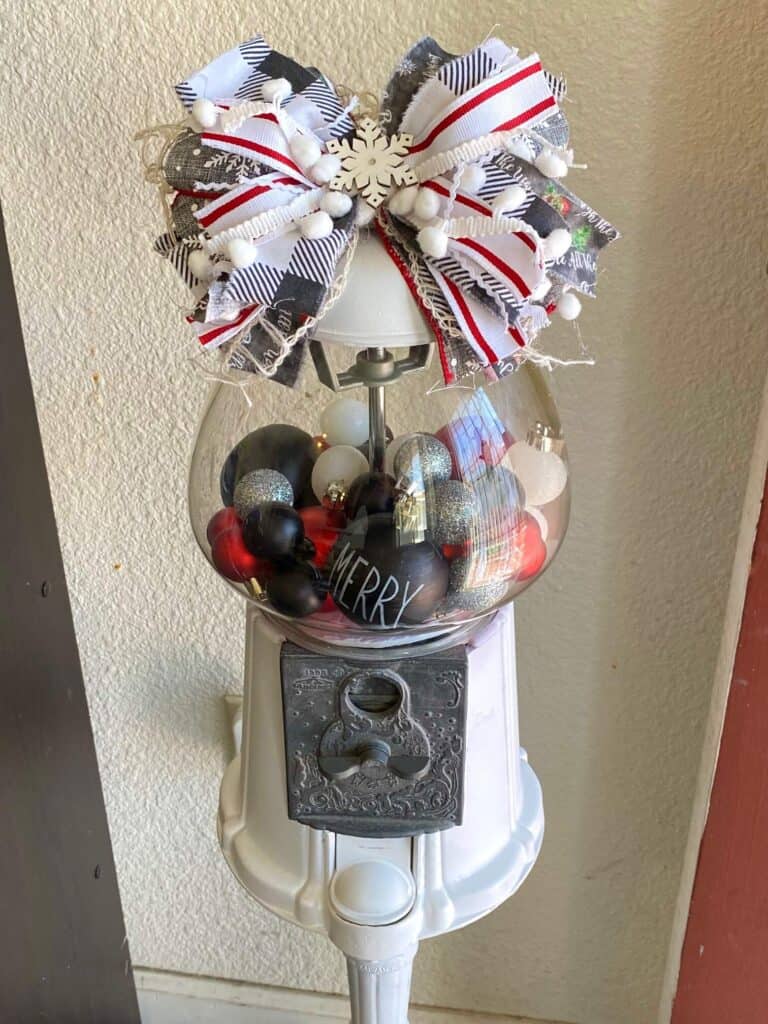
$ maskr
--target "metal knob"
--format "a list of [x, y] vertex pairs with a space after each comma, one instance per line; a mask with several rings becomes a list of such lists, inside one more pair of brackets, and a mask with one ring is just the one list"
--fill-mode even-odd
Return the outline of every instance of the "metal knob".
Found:
[[382, 777], [389, 769], [403, 779], [418, 779], [428, 772], [429, 758], [425, 756], [392, 755], [389, 745], [381, 739], [369, 737], [350, 754], [341, 756], [319, 756], [318, 763], [321, 771], [330, 778], [339, 781], [349, 778], [359, 772], [373, 778]]

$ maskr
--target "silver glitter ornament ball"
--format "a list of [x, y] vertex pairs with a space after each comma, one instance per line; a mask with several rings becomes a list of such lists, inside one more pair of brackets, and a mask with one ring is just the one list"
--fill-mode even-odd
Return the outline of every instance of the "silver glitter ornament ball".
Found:
[[452, 472], [452, 461], [450, 451], [436, 436], [424, 433], [417, 433], [406, 438], [399, 447], [394, 459], [394, 475], [401, 487], [422, 489], [450, 479]]
[[439, 545], [459, 545], [468, 540], [472, 533], [472, 528], [478, 513], [478, 504], [474, 490], [461, 481], [448, 480], [436, 483], [427, 511], [429, 525], [433, 540]]
[[277, 502], [293, 506], [294, 496], [292, 486], [284, 475], [274, 470], [268, 469], [258, 469], [245, 474], [235, 486], [233, 502], [235, 510], [239, 518], [244, 521], [257, 506], [267, 502]]
[[440, 607], [440, 614], [447, 615], [456, 612], [479, 614], [488, 610], [504, 599], [507, 591], [507, 584], [502, 581], [495, 581], [472, 587], [466, 584], [471, 581], [472, 558], [459, 557], [453, 560], [449, 568], [449, 590]]

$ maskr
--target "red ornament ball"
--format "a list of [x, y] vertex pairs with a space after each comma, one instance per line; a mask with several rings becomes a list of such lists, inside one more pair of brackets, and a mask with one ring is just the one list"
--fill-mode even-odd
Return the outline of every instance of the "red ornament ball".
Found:
[[535, 518], [526, 512], [515, 530], [512, 544], [515, 551], [519, 553], [520, 565], [515, 577], [518, 582], [523, 582], [533, 578], [542, 570], [547, 557], [547, 549], [542, 537], [539, 525]]
[[311, 540], [315, 548], [315, 554], [312, 561], [318, 568], [322, 568], [326, 565], [329, 555], [346, 523], [346, 517], [342, 511], [322, 506], [313, 506], [299, 509], [298, 513], [304, 524], [305, 536]]
[[228, 579], [237, 582], [245, 582], [255, 578], [261, 582], [267, 578], [270, 572], [269, 564], [252, 554], [245, 545], [241, 525], [235, 513], [235, 522], [228, 526], [222, 526], [225, 519], [222, 512], [234, 512], [234, 509], [225, 509], [215, 515], [209, 524], [207, 533], [209, 538], [213, 537], [211, 551], [211, 558], [218, 572]]
[[214, 514], [208, 524], [206, 533], [209, 544], [213, 546], [219, 534], [226, 530], [230, 529], [239, 524], [238, 516], [233, 507], [224, 507]]

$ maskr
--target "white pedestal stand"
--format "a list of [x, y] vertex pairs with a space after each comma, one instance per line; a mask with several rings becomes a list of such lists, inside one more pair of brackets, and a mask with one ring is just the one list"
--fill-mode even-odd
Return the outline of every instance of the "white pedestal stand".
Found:
[[248, 610], [242, 749], [226, 771], [221, 789], [219, 832], [223, 852], [240, 883], [264, 906], [293, 923], [326, 934], [347, 956], [353, 1024], [406, 1024], [412, 962], [420, 940], [465, 926], [496, 908], [518, 888], [534, 864], [542, 842], [544, 823], [540, 785], [519, 745], [513, 611], [510, 606], [497, 614], [469, 643], [469, 660], [464, 815], [462, 826], [409, 838], [360, 838], [313, 829], [288, 819], [280, 673], [281, 634], [255, 607]]

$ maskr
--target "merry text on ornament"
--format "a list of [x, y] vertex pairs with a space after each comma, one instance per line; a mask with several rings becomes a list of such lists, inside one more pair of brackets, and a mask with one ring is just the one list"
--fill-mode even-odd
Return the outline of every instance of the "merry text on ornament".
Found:
[[[387, 625], [384, 607], [399, 598], [400, 606], [393, 623], [394, 627], [398, 626], [405, 610], [424, 588], [424, 583], [411, 590], [411, 581], [406, 579], [402, 595], [400, 581], [390, 574], [381, 588], [382, 578], [379, 570], [347, 543], [335, 563], [330, 575], [331, 591], [337, 604], [357, 615], [359, 605], [363, 620], [372, 625], [378, 612], [381, 627]], [[346, 590], [352, 582], [357, 570], [361, 566], [371, 566], [358, 591], [352, 609], [344, 600]], [[377, 594], [372, 609], [368, 611], [366, 597]]]

